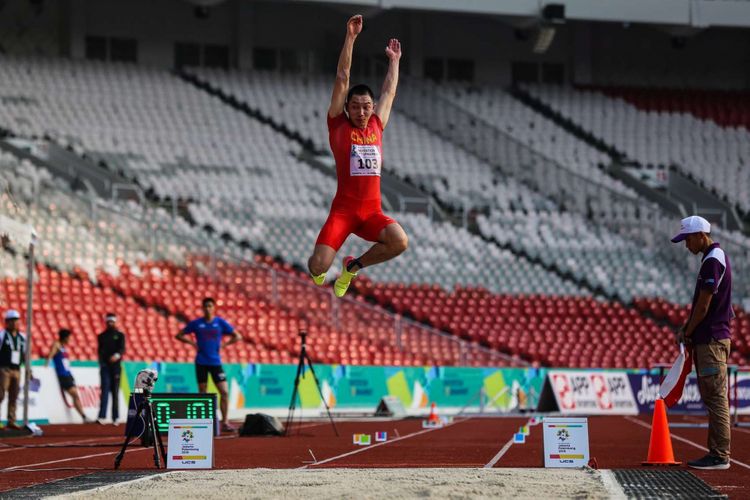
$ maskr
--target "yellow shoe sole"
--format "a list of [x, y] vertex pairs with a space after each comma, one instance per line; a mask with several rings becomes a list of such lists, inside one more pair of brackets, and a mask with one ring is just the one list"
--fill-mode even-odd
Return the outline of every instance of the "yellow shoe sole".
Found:
[[352, 273], [347, 271], [345, 267], [342, 267], [342, 271], [340, 276], [336, 280], [333, 287], [335, 296], [339, 298], [343, 297], [346, 293], [350, 285], [353, 278], [357, 276], [357, 273]]

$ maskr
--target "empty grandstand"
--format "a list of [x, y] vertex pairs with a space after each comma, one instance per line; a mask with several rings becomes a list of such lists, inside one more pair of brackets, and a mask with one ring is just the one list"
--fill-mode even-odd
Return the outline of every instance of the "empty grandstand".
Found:
[[[256, 51], [256, 70], [241, 62], [220, 64], [182, 54], [174, 72], [159, 63], [139, 65], [126, 44], [105, 39], [103, 57], [96, 36], [85, 39], [87, 57], [55, 58], [55, 41], [38, 35], [48, 19], [27, 20], [32, 34], [25, 45], [5, 26], [5, 53], [0, 59], [3, 103], [0, 122], [7, 139], [1, 175], [6, 189], [3, 209], [8, 217], [35, 226], [41, 239], [37, 271], [42, 304], [34, 320], [47, 339], [63, 322], [93, 335], [103, 307], [120, 308], [129, 330], [143, 323], [164, 342], [139, 352], [144, 359], [185, 360], [190, 352], [170, 339], [206, 292], [221, 297], [220, 306], [249, 337], [229, 355], [231, 360], [286, 363], [296, 354], [292, 333], [304, 327], [314, 331], [313, 354], [321, 361], [349, 364], [519, 364], [640, 367], [670, 359], [669, 331], [679, 326], [678, 313], [690, 299], [692, 261], [664, 243], [677, 215], [613, 174], [610, 166], [619, 161], [676, 169], [734, 205], [742, 218], [749, 210], [746, 94], [711, 90], [672, 92], [646, 88], [521, 84], [513, 89], [488, 79], [476, 82], [469, 72], [445, 82], [430, 71], [408, 71], [385, 137], [385, 174], [438, 210], [415, 210], [397, 188], [387, 207], [411, 235], [411, 248], [400, 260], [366, 271], [354, 286], [358, 295], [340, 305], [327, 292], [310, 287], [302, 270], [336, 186], [324, 123], [332, 77], [313, 68], [263, 68], [261, 51]], [[25, 263], [24, 250], [10, 245], [3, 254], [4, 301], [21, 308]], [[723, 232], [738, 275], [737, 306], [748, 296], [748, 239], [740, 232]], [[70, 183], [47, 150], [60, 147], [91, 171]], [[122, 182], [139, 195], [123, 202], [112, 182], [106, 195], [91, 188], [91, 173]], [[649, 349], [627, 355], [607, 351], [613, 335], [628, 335]], [[367, 59], [360, 72], [368, 82], [382, 70], [378, 61]], [[366, 245], [352, 238], [343, 251], [358, 255]], [[732, 359], [741, 362], [746, 352], [739, 348]], [[55, 298], [54, 290], [72, 290]]]

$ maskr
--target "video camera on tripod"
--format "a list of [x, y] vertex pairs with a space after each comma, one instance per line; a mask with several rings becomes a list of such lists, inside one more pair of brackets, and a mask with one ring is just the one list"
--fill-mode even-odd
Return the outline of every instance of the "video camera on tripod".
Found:
[[144, 369], [138, 373], [135, 380], [133, 393], [142, 393], [147, 397], [152, 394], [155, 384], [158, 380], [158, 371], [151, 369]]
[[151, 401], [151, 397], [155, 384], [158, 379], [158, 371], [151, 369], [143, 369], [137, 375], [134, 383], [133, 396], [134, 399], [136, 394], [142, 394], [141, 400], [138, 404], [134, 418], [130, 421], [121, 450], [115, 458], [115, 463], [114, 468], [118, 469], [128, 446], [136, 437], [136, 420], [141, 419], [144, 426], [141, 436], [146, 436], [153, 446], [154, 453], [153, 457], [156, 468], [160, 468], [162, 458], [166, 464], [166, 455], [161, 436], [155, 424]]

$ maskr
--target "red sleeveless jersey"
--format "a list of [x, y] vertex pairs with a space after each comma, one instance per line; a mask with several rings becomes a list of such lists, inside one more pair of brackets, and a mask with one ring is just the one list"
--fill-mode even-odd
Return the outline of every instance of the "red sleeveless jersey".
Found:
[[354, 207], [364, 204], [377, 204], [379, 210], [381, 200], [380, 179], [382, 163], [382, 138], [383, 126], [379, 117], [375, 113], [371, 116], [365, 129], [360, 129], [352, 125], [344, 112], [334, 118], [328, 117], [329, 140], [336, 164], [338, 185], [334, 204], [341, 204]]

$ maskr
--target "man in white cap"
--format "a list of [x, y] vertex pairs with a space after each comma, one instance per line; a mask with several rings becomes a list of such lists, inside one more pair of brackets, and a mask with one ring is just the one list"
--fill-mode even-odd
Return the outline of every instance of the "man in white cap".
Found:
[[678, 339], [693, 349], [693, 357], [698, 377], [699, 391], [709, 416], [708, 454], [700, 459], [688, 462], [688, 466], [699, 469], [728, 469], [730, 465], [730, 417], [727, 384], [727, 363], [730, 351], [730, 321], [734, 316], [731, 297], [732, 277], [729, 259], [719, 245], [710, 238], [711, 224], [699, 215], [682, 219], [680, 231], [671, 241], [675, 243], [685, 241], [686, 248], [693, 254], [702, 254], [702, 261], [693, 297], [690, 317], [680, 331]]
[[7, 393], [8, 397], [8, 422], [7, 427], [13, 429], [21, 429], [16, 423], [16, 415], [17, 401], [20, 388], [21, 374], [20, 369], [25, 360], [26, 338], [19, 330], [18, 325], [20, 318], [19, 312], [15, 310], [7, 310], [4, 316], [5, 327], [0, 333], [0, 405]]

